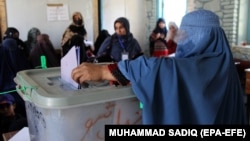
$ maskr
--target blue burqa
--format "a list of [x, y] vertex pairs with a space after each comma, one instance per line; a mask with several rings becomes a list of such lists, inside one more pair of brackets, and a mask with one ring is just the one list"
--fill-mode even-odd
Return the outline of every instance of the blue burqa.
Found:
[[189, 13], [183, 17], [181, 24], [180, 29], [182, 35], [179, 39], [176, 52], [176, 56], [172, 58], [155, 58], [139, 57], [134, 60], [119, 61], [118, 66], [120, 70], [127, 79], [131, 81], [132, 88], [135, 94], [143, 104], [143, 124], [169, 124], [167, 125], [190, 124], [209, 125], [214, 124], [218, 125], [223, 124], [245, 124], [246, 120], [244, 104], [244, 93], [240, 83], [228, 42], [224, 32], [220, 25], [218, 16], [211, 12], [206, 10], [198, 10]]
[[2, 46], [0, 49], [0, 92], [3, 92], [16, 89], [16, 84], [14, 81], [15, 76], [16, 78], [16, 73], [19, 71], [27, 69], [30, 69], [26, 54], [25, 54], [24, 50], [20, 49], [17, 43], [17, 40], [16, 40], [12, 38], [7, 38], [3, 40]]

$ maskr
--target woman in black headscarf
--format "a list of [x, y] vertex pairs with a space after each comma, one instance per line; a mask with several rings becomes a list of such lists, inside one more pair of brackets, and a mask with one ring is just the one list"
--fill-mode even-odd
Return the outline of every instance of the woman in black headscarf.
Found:
[[167, 31], [165, 20], [163, 18], [159, 18], [157, 21], [154, 29], [150, 35], [149, 39], [150, 45], [150, 56], [153, 56], [154, 48], [155, 48], [155, 44], [157, 41], [161, 41], [157, 43], [160, 44], [157, 46], [163, 46], [163, 48], [166, 48], [166, 41], [165, 39], [167, 35], [168, 29]]
[[117, 62], [121, 60], [127, 59], [131, 59], [138, 56], [142, 54], [142, 51], [140, 46], [138, 42], [133, 36], [133, 35], [130, 31], [130, 25], [128, 19], [124, 17], [119, 17], [121, 18], [116, 19], [114, 23], [114, 25], [115, 33], [106, 39], [102, 44], [99, 50], [98, 49], [97, 57], [99, 62], [103, 62], [112, 61]]

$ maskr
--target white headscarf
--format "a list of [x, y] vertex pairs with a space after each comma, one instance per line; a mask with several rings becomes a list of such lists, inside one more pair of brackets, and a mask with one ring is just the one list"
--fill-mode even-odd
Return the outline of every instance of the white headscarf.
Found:
[[[168, 25], [168, 27], [169, 31], [168, 31], [166, 39], [167, 41], [171, 40], [175, 40], [174, 39], [177, 33], [178, 29], [178, 27], [175, 22], [171, 21], [170, 21]], [[176, 31], [174, 32], [173, 33], [170, 29], [170, 27], [174, 27]]]

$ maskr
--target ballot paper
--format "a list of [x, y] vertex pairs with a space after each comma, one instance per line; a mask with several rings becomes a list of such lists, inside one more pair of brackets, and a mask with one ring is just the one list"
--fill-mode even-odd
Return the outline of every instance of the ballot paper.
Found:
[[81, 85], [74, 81], [71, 76], [72, 70], [77, 67], [80, 63], [80, 47], [76, 46], [73, 46], [68, 52], [61, 60], [61, 79], [66, 82], [73, 86], [74, 88], [79, 89]]

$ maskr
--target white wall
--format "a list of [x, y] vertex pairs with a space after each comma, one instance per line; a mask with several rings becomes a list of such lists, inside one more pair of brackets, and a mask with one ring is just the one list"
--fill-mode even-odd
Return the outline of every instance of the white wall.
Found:
[[107, 29], [111, 34], [114, 33], [114, 21], [119, 17], [127, 17], [130, 23], [130, 30], [131, 32], [138, 41], [142, 48], [144, 50], [148, 48], [147, 42], [146, 27], [146, 1], [144, 0], [102, 0], [102, 19], [103, 21], [102, 25], [102, 29]]
[[[81, 12], [84, 18], [85, 23], [85, 27], [87, 31], [88, 35], [88, 39], [92, 41], [94, 40], [93, 31], [93, 27], [94, 23], [93, 18], [93, 4], [92, 0], [6, 0], [7, 20], [7, 27], [15, 27], [19, 30], [20, 34], [20, 38], [25, 41], [27, 38], [27, 34], [30, 28], [35, 27], [39, 28], [42, 33], [46, 33], [49, 35], [52, 42], [55, 48], [60, 48], [60, 44], [63, 33], [67, 27], [71, 23], [71, 19], [73, 12], [77, 11]], [[59, 4], [64, 4], [68, 5], [69, 13], [69, 21], [53, 21], [51, 22], [47, 20], [47, 4], [51, 4], [51, 3], [56, 4], [61, 3]]]
[[[27, 39], [27, 34], [29, 29], [33, 27], [37, 27], [44, 33], [48, 34], [55, 48], [60, 48], [60, 44], [62, 35], [66, 28], [71, 22], [71, 15], [76, 11], [81, 12], [84, 18], [85, 24], [86, 29], [88, 33], [88, 40], [94, 41], [94, 21], [93, 16], [93, 12], [95, 7], [93, 8], [93, 0], [6, 0], [7, 18], [7, 25], [16, 27], [20, 33], [20, 37], [23, 41]], [[146, 0], [102, 0], [103, 4], [103, 11], [101, 12], [103, 17], [102, 28], [108, 29], [111, 34], [115, 32], [114, 31], [113, 24], [116, 18], [123, 16], [128, 17], [130, 24], [130, 30], [138, 41], [142, 48], [143, 49], [147, 49], [148, 47], [146, 31]], [[69, 11], [70, 20], [66, 21], [59, 21], [51, 22], [47, 21], [47, 5], [52, 3], [60, 3], [68, 5]]]

